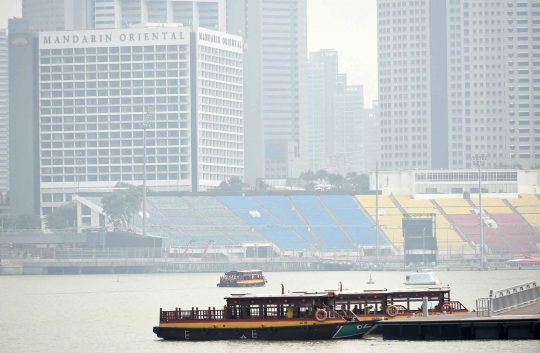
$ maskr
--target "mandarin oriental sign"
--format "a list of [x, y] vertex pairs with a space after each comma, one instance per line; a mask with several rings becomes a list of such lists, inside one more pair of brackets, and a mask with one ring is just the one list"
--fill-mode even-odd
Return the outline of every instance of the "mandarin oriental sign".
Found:
[[148, 44], [179, 44], [188, 43], [189, 39], [189, 28], [146, 28], [142, 29], [116, 30], [69, 31], [57, 32], [40, 32], [39, 39], [40, 48], [90, 47], [99, 47], [119, 45]]

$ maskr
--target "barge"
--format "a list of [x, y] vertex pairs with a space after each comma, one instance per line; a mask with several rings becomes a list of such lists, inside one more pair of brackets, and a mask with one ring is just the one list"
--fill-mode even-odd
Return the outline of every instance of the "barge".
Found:
[[263, 274], [261, 270], [245, 270], [243, 271], [231, 271], [227, 272], [222, 276], [220, 278], [220, 282], [216, 285], [219, 287], [261, 287], [265, 285], [267, 281]]
[[159, 325], [153, 328], [153, 332], [160, 338], [167, 340], [203, 341], [214, 340], [320, 340], [360, 338], [372, 328], [379, 319], [357, 317], [352, 312], [345, 315], [342, 310], [335, 310], [337, 296], [334, 292], [312, 293], [305, 292], [280, 295], [269, 295], [235, 294], [225, 297], [226, 305], [221, 309], [213, 307], [205, 309], [193, 308], [187, 310], [180, 308], [170, 311], [164, 311], [160, 308]]

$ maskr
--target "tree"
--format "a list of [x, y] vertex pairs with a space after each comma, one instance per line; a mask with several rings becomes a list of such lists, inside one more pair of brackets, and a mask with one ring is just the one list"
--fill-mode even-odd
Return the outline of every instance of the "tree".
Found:
[[316, 174], [317, 180], [321, 181], [326, 180], [328, 180], [329, 175], [327, 171], [323, 170], [320, 170], [316, 172]]
[[45, 224], [48, 229], [65, 229], [71, 227], [76, 227], [77, 217], [77, 206], [75, 202], [71, 202], [71, 203], [58, 207], [50, 214], [45, 217]]
[[137, 187], [131, 184], [119, 182], [115, 186], [116, 190], [103, 196], [101, 200], [104, 213], [108, 216], [115, 227], [122, 228], [127, 231], [131, 232], [135, 232], [135, 223], [136, 217], [140, 210], [142, 202], [142, 187]]
[[262, 179], [258, 181], [258, 187], [257, 185], [258, 190], [263, 191], [269, 190], [270, 189], [270, 185], [263, 180]]
[[0, 216], [0, 227], [2, 227], [2, 229], [9, 229], [13, 224], [13, 219], [9, 216], [5, 215], [1, 215], [3, 216]]
[[345, 178], [340, 174], [328, 174], [328, 182], [333, 186], [341, 189], [343, 187], [343, 183], [345, 180]]
[[354, 172], [352, 173], [348, 173], [346, 178], [352, 186], [352, 190], [357, 192], [361, 192], [364, 193], [369, 191], [369, 176], [366, 174], [358, 174]]
[[233, 176], [227, 181], [222, 181], [218, 188], [219, 189], [223, 191], [241, 191], [244, 186], [246, 186], [238, 176]]
[[313, 171], [309, 170], [306, 172], [302, 172], [299, 177], [309, 183], [309, 182], [317, 180], [317, 176]]
[[41, 229], [42, 223], [41, 224], [41, 219], [39, 215], [29, 214], [24, 214], [18, 216], [15, 221], [15, 228], [18, 229]]

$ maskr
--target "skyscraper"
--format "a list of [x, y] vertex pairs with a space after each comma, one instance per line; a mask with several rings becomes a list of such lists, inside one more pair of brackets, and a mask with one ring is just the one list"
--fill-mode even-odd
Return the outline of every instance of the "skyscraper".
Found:
[[382, 167], [387, 169], [404, 168], [445, 168], [460, 169], [472, 167], [472, 155], [487, 154], [487, 167], [511, 166], [517, 164], [527, 167], [533, 165], [540, 156], [540, 106], [534, 103], [540, 96], [536, 91], [535, 75], [540, 75], [538, 54], [540, 37], [534, 34], [540, 30], [540, 3], [532, 0], [517, 0], [504, 3], [496, 0], [476, 1], [471, 0], [423, 1], [410, 1], [378, 0], [379, 28], [379, 89], [382, 143]]
[[0, 29], [0, 191], [4, 196], [9, 190], [9, 144], [8, 140], [9, 136], [9, 117], [8, 113], [9, 101], [8, 72], [8, 37], [5, 29]]
[[308, 154], [307, 91], [307, 25], [306, 0], [288, 0], [284, 1], [272, 0], [228, 0], [227, 5], [227, 27], [229, 32], [242, 35], [246, 44], [245, 65], [245, 99], [247, 103], [245, 113], [246, 139], [246, 179], [253, 184], [257, 178], [281, 178], [296, 177], [303, 171], [308, 170]]
[[310, 52], [308, 67], [308, 121], [309, 137], [310, 169], [313, 170], [337, 168], [341, 173], [354, 172], [360, 173], [365, 171], [363, 150], [364, 146], [363, 125], [364, 111], [363, 86], [348, 86], [346, 74], [338, 74], [338, 53], [334, 50], [321, 50], [317, 52]]
[[380, 122], [378, 101], [372, 101], [372, 107], [368, 109], [364, 109], [364, 154], [365, 170], [370, 171], [375, 170], [376, 162], [380, 160], [380, 148], [381, 144], [380, 131]]
[[10, 190], [10, 214], [13, 218], [23, 214], [39, 214], [39, 110], [38, 61], [38, 42], [36, 36], [32, 31], [28, 19], [9, 19], [8, 24], [8, 34], [9, 48], [8, 53], [9, 81], [9, 154]]
[[94, 28], [94, 4], [103, 0], [23, 0], [23, 7], [22, 12], [23, 18], [29, 20], [30, 28], [34, 31], [78, 30], [81, 29], [90, 29]]
[[215, 30], [224, 31], [226, 22], [225, 17], [225, 0], [46, 0], [23, 0], [23, 18], [28, 19], [33, 31], [46, 31], [100, 29], [126, 28], [133, 25], [151, 23], [175, 23], [195, 27], [201, 27]]

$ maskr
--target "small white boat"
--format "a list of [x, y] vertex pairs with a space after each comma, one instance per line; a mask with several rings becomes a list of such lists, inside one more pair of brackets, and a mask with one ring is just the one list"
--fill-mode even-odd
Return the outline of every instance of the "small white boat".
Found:
[[368, 282], [366, 283], [369, 284], [374, 284], [374, 281], [373, 281], [371, 273], [370, 272], [370, 277]]
[[417, 272], [406, 276], [406, 282], [403, 284], [410, 285], [438, 285], [442, 284], [442, 283], [435, 274], [436, 273], [430, 272]]

